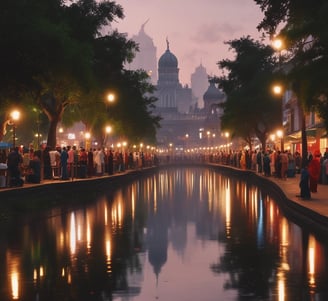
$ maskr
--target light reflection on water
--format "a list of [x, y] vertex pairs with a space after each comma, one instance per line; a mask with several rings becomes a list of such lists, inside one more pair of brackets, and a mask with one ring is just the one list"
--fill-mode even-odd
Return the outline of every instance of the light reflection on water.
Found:
[[2, 300], [115, 300], [119, 301], [170, 300], [206, 301], [219, 300], [277, 300], [281, 301], [310, 300], [327, 300], [327, 247], [285, 217], [270, 196], [251, 184], [236, 178], [230, 178], [206, 169], [171, 169], [140, 180], [115, 191], [104, 193], [103, 197], [79, 209], [55, 208], [41, 216], [28, 216], [7, 224], [0, 231], [2, 258], [0, 265], [3, 277], [0, 278]]

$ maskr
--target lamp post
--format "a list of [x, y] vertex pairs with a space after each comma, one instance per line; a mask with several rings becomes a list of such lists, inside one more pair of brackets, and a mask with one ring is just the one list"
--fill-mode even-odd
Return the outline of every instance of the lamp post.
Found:
[[188, 149], [188, 143], [189, 135], [187, 132], [185, 135], [185, 148]]
[[226, 149], [228, 153], [229, 151], [229, 141], [230, 133], [229, 132], [225, 132], [224, 135], [226, 137], [227, 141], [226, 140], [227, 144], [226, 143], [227, 147]]
[[91, 137], [91, 134], [88, 132], [86, 132], [85, 135], [85, 141], [86, 139], [85, 144], [85, 149], [88, 150], [89, 150], [90, 146], [89, 148], [89, 141]]
[[[274, 85], [273, 88], [273, 93], [281, 97], [281, 109], [282, 125], [283, 127], [283, 98], [282, 93], [283, 95], [283, 89], [281, 85]], [[284, 132], [285, 131], [281, 130], [277, 132], [278, 137], [280, 137], [281, 144], [280, 147], [281, 152], [285, 151], [284, 150]]]
[[280, 149], [282, 153], [284, 150], [284, 135], [283, 130], [278, 130], [277, 132], [277, 136], [280, 140]]
[[108, 125], [108, 126], [105, 127], [106, 137], [105, 136], [104, 146], [107, 146], [108, 135], [112, 132], [112, 127]]
[[[272, 45], [274, 49], [278, 52], [278, 66], [279, 70], [277, 71], [281, 72], [282, 70], [282, 58], [281, 53], [284, 47], [284, 44], [282, 39], [278, 38], [274, 38], [272, 42]], [[281, 109], [282, 125], [283, 127], [283, 122], [284, 118], [283, 117], [284, 113], [283, 106], [283, 87], [280, 85], [274, 85], [273, 88], [273, 93], [281, 97]], [[278, 137], [280, 137], [281, 144], [280, 147], [281, 152], [285, 151], [284, 150], [284, 130], [277, 132]]]
[[15, 148], [16, 134], [16, 121], [19, 120], [20, 116], [20, 112], [17, 110], [15, 110], [11, 112], [10, 117], [11, 115], [11, 120], [13, 127], [13, 148]]

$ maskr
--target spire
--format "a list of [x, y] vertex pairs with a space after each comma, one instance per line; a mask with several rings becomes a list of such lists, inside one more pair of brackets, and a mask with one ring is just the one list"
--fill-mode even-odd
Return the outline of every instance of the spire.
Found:
[[169, 44], [168, 37], [166, 38], [167, 50], [169, 50]]
[[144, 32], [144, 28], [147, 23], [149, 22], [149, 17], [141, 26], [140, 32]]

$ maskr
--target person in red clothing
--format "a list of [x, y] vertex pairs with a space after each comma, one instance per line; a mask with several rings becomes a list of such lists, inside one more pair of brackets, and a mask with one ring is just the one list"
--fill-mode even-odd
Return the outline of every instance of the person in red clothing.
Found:
[[310, 191], [314, 193], [318, 192], [317, 191], [317, 185], [319, 180], [321, 168], [320, 163], [320, 151], [319, 153], [315, 152], [314, 158], [311, 154], [309, 158], [309, 162], [308, 169], [310, 178], [309, 182], [310, 186]]

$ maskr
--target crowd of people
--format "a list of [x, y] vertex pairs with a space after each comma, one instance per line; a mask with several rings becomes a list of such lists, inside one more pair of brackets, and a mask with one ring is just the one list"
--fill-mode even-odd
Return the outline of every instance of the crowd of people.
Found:
[[129, 169], [141, 168], [158, 164], [157, 156], [151, 152], [135, 151], [126, 151], [119, 149], [92, 148], [87, 151], [82, 147], [78, 148], [75, 146], [70, 146], [58, 147], [52, 151], [49, 147], [45, 147], [41, 150], [34, 150], [32, 146], [28, 148], [24, 147], [15, 147], [8, 152], [5, 150], [1, 150], [0, 162], [2, 166], [6, 166], [5, 172], [7, 180], [6, 186], [12, 187], [21, 186], [25, 183], [39, 183], [44, 179], [53, 179], [68, 180], [74, 178], [83, 178], [96, 176], [109, 175]]
[[289, 150], [281, 151], [270, 150], [265, 152], [260, 150], [248, 151], [249, 150], [234, 152], [219, 152], [210, 155], [210, 161], [234, 166], [243, 169], [250, 169], [267, 176], [274, 176], [283, 180], [287, 180], [288, 177], [293, 177], [297, 174], [301, 174], [300, 179], [300, 197], [307, 199], [311, 198], [311, 193], [316, 193], [318, 184], [328, 184], [328, 150], [327, 148], [323, 155], [317, 149], [313, 154], [310, 151], [305, 164], [302, 169], [302, 158], [299, 152], [292, 154]]
[[[0, 154], [0, 164], [6, 167], [7, 186], [21, 186], [25, 183], [39, 183], [44, 179], [53, 179], [68, 180], [74, 178], [82, 178], [114, 174], [129, 169], [142, 168], [148, 166], [158, 165], [160, 158], [164, 163], [170, 161], [169, 156], [158, 158], [154, 152], [133, 151], [118, 149], [95, 148], [87, 150], [82, 147], [70, 146], [58, 147], [52, 151], [48, 146], [40, 150], [34, 150], [31, 145], [29, 148], [23, 147], [16, 147], [9, 152], [2, 150]], [[176, 159], [202, 160], [243, 169], [249, 169], [269, 177], [273, 176], [285, 180], [300, 173], [300, 181], [301, 197], [310, 198], [311, 193], [316, 193], [318, 183], [328, 184], [328, 148], [323, 155], [318, 151], [309, 154], [306, 166], [302, 166], [302, 158], [299, 152], [292, 153], [288, 150], [283, 151], [275, 150], [262, 151], [260, 150], [218, 151], [187, 156], [172, 156]]]
[[263, 175], [268, 177], [272, 176], [281, 179], [285, 181], [288, 178], [295, 177], [296, 174], [300, 174], [300, 197], [307, 199], [311, 198], [311, 193], [316, 193], [318, 184], [328, 184], [328, 147], [322, 155], [319, 150], [318, 150], [313, 153], [309, 152], [305, 166], [302, 166], [302, 159], [301, 154], [297, 151], [293, 153], [289, 150], [282, 151], [278, 150], [269, 150], [265, 151], [259, 150], [223, 150], [211, 152], [195, 153], [188, 155], [183, 155], [177, 156], [173, 159], [178, 160], [207, 161], [224, 165], [229, 165], [238, 168], [252, 170]]

